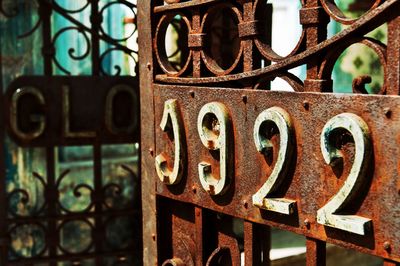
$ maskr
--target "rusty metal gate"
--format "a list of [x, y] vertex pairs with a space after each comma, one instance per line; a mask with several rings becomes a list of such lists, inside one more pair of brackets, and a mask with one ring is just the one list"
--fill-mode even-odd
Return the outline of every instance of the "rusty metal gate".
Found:
[[[347, 17], [333, 0], [302, 0], [299, 12], [302, 34], [295, 49], [288, 56], [280, 56], [272, 49], [269, 32], [271, 8], [267, 1], [259, 0], [220, 1], [216, 0], [151, 0], [139, 2], [141, 110], [142, 132], [142, 179], [144, 263], [148, 265], [269, 265], [270, 227], [278, 228], [306, 236], [306, 265], [325, 265], [327, 242], [383, 258], [385, 265], [400, 265], [400, 183], [399, 172], [400, 108], [400, 0], [367, 1], [368, 10], [358, 18]], [[372, 95], [367, 95], [365, 85], [371, 81], [369, 74], [353, 78], [353, 94], [338, 94], [332, 79], [333, 68], [341, 53], [353, 44], [362, 44], [374, 50], [384, 70], [384, 84]], [[270, 82], [275, 78], [283, 79], [292, 86], [293, 92], [270, 91]], [[172, 60], [168, 41], [172, 26], [178, 36], [177, 60]], [[367, 34], [385, 23], [388, 38], [386, 44]], [[327, 29], [330, 19], [347, 27], [328, 39]], [[307, 76], [303, 80], [288, 71], [304, 64]], [[241, 223], [242, 233], [234, 231], [233, 223]]]
[[[140, 191], [138, 158], [134, 159], [134, 143], [139, 143], [139, 99], [138, 76], [122, 76], [124, 66], [112, 65], [111, 74], [105, 68], [111, 54], [120, 52], [131, 57], [137, 62], [137, 49], [129, 48], [125, 43], [131, 38], [137, 38], [137, 30], [135, 26], [129, 36], [116, 37], [104, 28], [109, 11], [121, 6], [132, 14], [124, 23], [136, 23], [136, 1], [105, 1], [101, 0], [73, 1], [74, 8], [69, 8], [58, 1], [41, 0], [35, 1], [1, 1], [0, 3], [0, 23], [13, 26], [18, 33], [2, 28], [0, 33], [18, 37], [15, 42], [5, 47], [10, 39], [0, 39], [0, 106], [1, 110], [0, 129], [0, 203], [0, 265], [142, 265]], [[29, 163], [37, 161], [44, 165], [44, 169], [30, 168], [33, 172], [21, 171], [17, 173], [29, 176], [24, 183], [8, 180], [10, 169], [6, 157], [16, 142], [18, 151], [11, 156], [18, 155], [24, 149], [38, 148], [42, 152], [17, 163]], [[104, 148], [111, 144], [131, 144], [126, 157], [117, 160], [106, 156], [111, 150]], [[65, 53], [74, 66], [82, 62], [86, 64], [86, 75], [72, 75], [60, 57], [60, 53]], [[79, 158], [88, 157], [87, 161], [69, 164], [62, 157], [70, 156], [64, 151], [70, 146], [83, 146], [87, 148], [77, 148], [78, 153], [71, 155]], [[35, 47], [39, 50], [38, 63], [32, 71], [22, 71], [18, 64], [31, 61], [36, 56]], [[9, 53], [6, 48], [15, 47], [21, 50], [22, 42], [29, 42], [27, 56]], [[82, 50], [73, 46], [72, 40], [81, 37]], [[29, 29], [24, 29], [30, 20], [30, 9], [36, 21]], [[66, 21], [58, 28], [53, 25], [59, 20]], [[74, 173], [71, 165], [78, 169], [78, 173]]]

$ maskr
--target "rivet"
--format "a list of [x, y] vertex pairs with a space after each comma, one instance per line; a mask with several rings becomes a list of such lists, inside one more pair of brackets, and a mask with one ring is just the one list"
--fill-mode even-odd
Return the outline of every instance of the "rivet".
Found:
[[189, 93], [192, 98], [196, 97], [195, 96], [195, 93], [192, 89]]
[[387, 118], [391, 118], [392, 112], [390, 109], [391, 108], [384, 108], [384, 113]]
[[383, 245], [383, 248], [387, 251], [389, 251], [391, 248], [390, 242], [386, 241], [385, 241]]
[[147, 66], [148, 70], [151, 70], [151, 64], [149, 63], [147, 63]]
[[246, 210], [247, 208], [248, 210], [248, 203], [245, 199], [243, 202], [243, 205]]
[[245, 103], [246, 104], [248, 100], [248, 99], [247, 95], [242, 95], [242, 99], [243, 103]]
[[156, 239], [156, 236], [153, 232], [152, 237], [153, 241], [157, 240]]
[[154, 154], [153, 148], [152, 150], [150, 147], [149, 152], [152, 157]]
[[192, 186], [192, 191], [195, 195], [197, 192], [197, 187], [196, 186]]
[[304, 102], [303, 100], [303, 105], [304, 109], [308, 111], [309, 109], [309, 102], [305, 100]]
[[309, 228], [310, 227], [310, 223], [309, 219], [305, 219], [304, 222], [303, 221], [305, 227]]

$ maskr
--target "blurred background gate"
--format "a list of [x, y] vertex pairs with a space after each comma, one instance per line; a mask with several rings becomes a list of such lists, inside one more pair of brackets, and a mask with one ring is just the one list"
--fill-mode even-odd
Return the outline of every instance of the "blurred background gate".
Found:
[[[2, 117], [1, 121], [0, 192], [0, 265], [142, 265], [141, 238], [140, 177], [138, 146], [139, 138], [139, 112], [137, 62], [138, 54], [136, 16], [137, 12], [136, 1], [109, 1], [97, 0], [79, 1], [59, 0], [19, 1], [1, 0], [0, 5], [0, 80]], [[84, 134], [103, 131], [104, 119], [110, 116], [110, 124], [119, 126], [106, 140], [97, 134]], [[44, 136], [43, 142], [29, 137], [42, 124], [46, 126], [39, 139]], [[16, 127], [26, 138], [16, 139], [10, 120], [16, 120]], [[16, 104], [17, 114], [13, 119], [9, 113], [13, 100]], [[57, 116], [56, 110], [62, 101], [64, 116]], [[44, 102], [37, 102], [38, 92], [44, 97]], [[111, 99], [107, 110], [105, 95]], [[60, 94], [68, 86], [68, 95]], [[18, 100], [11, 98], [20, 92]], [[53, 127], [58, 120], [64, 121]]]

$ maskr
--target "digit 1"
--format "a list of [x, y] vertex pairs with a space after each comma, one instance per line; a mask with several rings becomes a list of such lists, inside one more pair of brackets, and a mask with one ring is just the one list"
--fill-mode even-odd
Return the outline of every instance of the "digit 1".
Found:
[[177, 100], [173, 99], [167, 100], [164, 104], [164, 109], [162, 119], [160, 125], [161, 129], [165, 132], [172, 130], [173, 135], [174, 147], [174, 160], [172, 170], [168, 165], [168, 155], [164, 152], [156, 156], [155, 161], [155, 165], [158, 176], [162, 182], [168, 185], [174, 185], [179, 183], [182, 177], [183, 169], [184, 165], [186, 165], [186, 150], [184, 132], [183, 124]]
[[221, 103], [215, 102], [211, 102], [202, 107], [199, 114], [197, 123], [198, 131], [201, 141], [205, 147], [212, 151], [219, 151], [219, 156], [220, 170], [219, 177], [214, 176], [212, 173], [212, 165], [204, 161], [198, 164], [199, 177], [202, 186], [210, 195], [220, 195], [227, 191], [230, 182], [230, 178], [227, 171], [233, 166], [230, 163], [230, 159], [233, 152], [229, 143], [228, 138], [232, 133], [232, 127], [230, 117], [227, 108]]

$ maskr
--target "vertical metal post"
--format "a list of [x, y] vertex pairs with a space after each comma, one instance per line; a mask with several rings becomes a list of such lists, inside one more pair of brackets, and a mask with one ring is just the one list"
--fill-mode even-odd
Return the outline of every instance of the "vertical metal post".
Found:
[[[59, 240], [59, 237], [57, 229], [57, 221], [55, 218], [57, 215], [57, 196], [56, 194], [58, 190], [56, 186], [55, 167], [55, 148], [51, 145], [46, 147], [47, 186], [45, 190], [45, 195], [48, 205], [47, 215], [48, 217], [48, 223], [47, 244], [49, 248], [49, 257], [53, 258], [57, 256], [57, 248]], [[43, 44], [42, 51], [44, 63], [44, 76], [52, 76], [53, 73], [52, 64], [53, 57], [55, 53], [51, 38], [51, 19], [52, 9], [50, 3], [45, 0], [39, 0], [40, 7], [39, 5], [40, 16], [42, 20], [42, 34]], [[52, 261], [48, 263], [51, 266], [57, 266], [56, 262]]]
[[139, 60], [140, 86], [141, 114], [141, 140], [140, 144], [141, 150], [140, 154], [141, 168], [142, 207], [143, 213], [143, 259], [144, 265], [157, 265], [157, 231], [156, 208], [155, 181], [154, 177], [156, 176], [154, 168], [155, 140], [154, 110], [153, 87], [153, 59], [151, 42], [152, 44], [152, 28], [151, 3], [154, 1], [138, 1], [138, 28], [139, 36], [138, 40], [139, 44]]
[[[248, 35], [242, 39], [244, 50], [243, 67], [243, 71], [246, 72], [251, 71], [255, 69], [255, 67], [259, 67], [261, 64], [261, 58], [256, 58], [255, 47], [254, 41], [252, 36], [257, 30], [255, 22], [255, 16], [253, 6], [253, 1], [248, 1], [243, 3], [243, 24], [251, 25], [250, 29], [246, 29], [242, 34]], [[252, 86], [247, 86], [246, 89], [252, 89]], [[241, 32], [240, 28], [238, 32]]]
[[98, 35], [100, 30], [101, 24], [101, 14], [99, 14], [99, 0], [91, 0], [91, 15], [90, 19], [91, 23], [91, 29], [92, 51], [91, 55], [92, 61], [92, 75], [97, 77], [100, 73], [100, 57], [99, 59], [100, 51], [99, 37]]
[[195, 218], [196, 234], [195, 238], [196, 244], [196, 256], [195, 261], [196, 259], [196, 265], [204, 265], [204, 253], [203, 244], [204, 246], [203, 239], [203, 220], [204, 218], [203, 213], [203, 209], [199, 207], [195, 207]]
[[[95, 254], [101, 254], [104, 237], [104, 225], [102, 219], [102, 188], [103, 184], [102, 179], [102, 154], [101, 143], [96, 140], [93, 146], [93, 155], [94, 177], [94, 197], [93, 197], [95, 209], [95, 224], [94, 228]], [[98, 36], [100, 28], [101, 18], [99, 12], [99, 0], [91, 0], [91, 14], [90, 18], [91, 24], [91, 35], [92, 51], [91, 55], [92, 67], [92, 76], [100, 76], [100, 57], [99, 59], [100, 51], [99, 38]], [[96, 265], [102, 265], [103, 261], [101, 256], [96, 256], [95, 261]]]
[[245, 257], [245, 265], [251, 265], [268, 266], [271, 264], [270, 261], [269, 254], [271, 247], [271, 234], [270, 227], [253, 223], [248, 221], [244, 221], [244, 235]]
[[[254, 46], [253, 39], [248, 37], [246, 39], [242, 40], [244, 43], [243, 48], [244, 46], [244, 60], [243, 58], [244, 64], [243, 71], [245, 72], [253, 70], [255, 61], [253, 60], [254, 58], [254, 52], [253, 50]], [[252, 1], [248, 1], [244, 3], [243, 4], [243, 19], [244, 23], [252, 23], [254, 20], [253, 4]]]
[[[324, 12], [321, 5], [319, 0], [305, 0], [305, 7], [302, 8], [300, 12], [300, 18], [301, 22], [305, 28], [306, 36], [306, 48], [310, 49], [326, 39], [327, 37], [327, 25], [329, 21], [328, 15]], [[310, 60], [307, 64], [307, 77], [304, 83], [304, 91], [309, 91], [320, 92], [332, 90], [331, 89], [332, 84], [331, 81], [321, 80], [318, 79], [318, 76], [321, 62], [319, 61], [321, 57], [317, 57], [316, 59]], [[314, 16], [320, 12], [321, 16]]]
[[306, 243], [306, 262], [307, 266], [325, 266], [326, 264], [326, 242], [310, 238], [307, 238]]
[[[193, 63], [193, 77], [200, 77], [201, 75], [201, 47], [193, 47], [192, 49]], [[192, 32], [189, 34], [197, 34], [198, 38], [202, 38], [200, 34], [201, 30], [201, 20], [200, 9], [195, 7], [192, 11]]]
[[[0, 117], [0, 180], [0, 202], [3, 204], [0, 204], [0, 265], [7, 265], [8, 247], [9, 243], [7, 235], [7, 223], [6, 219], [7, 215], [7, 208], [6, 204], [7, 200], [6, 189], [6, 177], [5, 152], [5, 128], [4, 117], [2, 114]], [[2, 56], [2, 45], [1, 34], [0, 37], [0, 108], [2, 113], [4, 109], [4, 101], [3, 76], [2, 63], [3, 65]]]
[[400, 33], [400, 16], [398, 16], [392, 20], [388, 24], [388, 32], [387, 55], [387, 67], [386, 65], [387, 77], [386, 83], [387, 89], [387, 94], [392, 95], [399, 95], [400, 93]]

